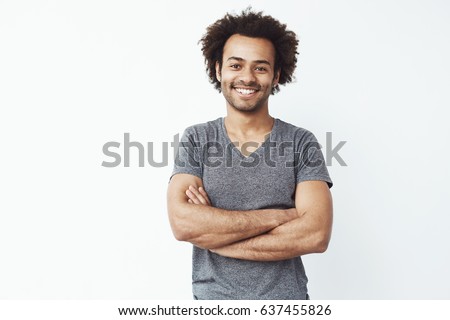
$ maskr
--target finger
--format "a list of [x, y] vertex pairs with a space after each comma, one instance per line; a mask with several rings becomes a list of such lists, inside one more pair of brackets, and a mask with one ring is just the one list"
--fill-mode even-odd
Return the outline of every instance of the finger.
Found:
[[191, 186], [189, 187], [189, 191], [191, 191], [197, 198], [202, 204], [208, 204], [208, 203], [204, 197], [203, 197], [195, 187]]
[[207, 205], [208, 205], [208, 201], [205, 198], [199, 191], [197, 188], [191, 186], [189, 189], [192, 193], [194, 193], [197, 198], [202, 204]]
[[191, 201], [196, 204], [201, 204], [201, 203], [194, 193], [189, 190], [186, 190], [186, 194]]
[[190, 199], [188, 199], [188, 203], [193, 204], [195, 203]]
[[199, 187], [199, 191], [201, 195], [205, 198], [208, 204], [211, 205], [211, 203], [207, 194], [203, 187]]

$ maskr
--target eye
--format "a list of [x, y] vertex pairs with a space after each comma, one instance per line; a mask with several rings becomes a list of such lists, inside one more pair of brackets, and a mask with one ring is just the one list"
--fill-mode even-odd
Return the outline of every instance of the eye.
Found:
[[238, 64], [233, 64], [229, 66], [231, 67], [230, 68], [237, 70], [240, 69], [241, 66]]
[[263, 72], [267, 71], [267, 69], [265, 67], [259, 66], [255, 68], [256, 71]]

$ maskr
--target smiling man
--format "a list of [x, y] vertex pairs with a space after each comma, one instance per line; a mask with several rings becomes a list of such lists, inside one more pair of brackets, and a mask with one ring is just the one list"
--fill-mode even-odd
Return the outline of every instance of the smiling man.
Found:
[[306, 254], [325, 252], [330, 239], [332, 224], [332, 201], [329, 189], [332, 185], [319, 145], [312, 132], [269, 116], [269, 96], [279, 91], [279, 86], [291, 82], [297, 59], [298, 37], [283, 24], [269, 16], [247, 10], [238, 15], [228, 14], [210, 26], [201, 41], [208, 75], [217, 90], [222, 93], [226, 101], [226, 117], [189, 127], [184, 132], [169, 185], [167, 200], [169, 219], [176, 239], [193, 243], [193, 294], [195, 299], [308, 299], [307, 280], [301, 257]]

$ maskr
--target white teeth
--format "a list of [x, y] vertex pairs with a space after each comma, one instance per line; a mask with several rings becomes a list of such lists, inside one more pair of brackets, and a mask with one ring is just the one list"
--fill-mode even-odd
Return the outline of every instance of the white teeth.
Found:
[[241, 94], [248, 95], [253, 93], [257, 90], [252, 89], [236, 88], [236, 92], [237, 91]]

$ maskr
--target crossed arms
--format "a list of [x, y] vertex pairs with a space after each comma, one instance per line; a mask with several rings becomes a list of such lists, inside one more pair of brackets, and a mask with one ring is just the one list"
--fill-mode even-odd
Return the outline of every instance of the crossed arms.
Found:
[[201, 179], [195, 176], [187, 174], [175, 174], [170, 181], [167, 196], [167, 204], [169, 219], [174, 235], [177, 240], [189, 242], [201, 248], [207, 249], [220, 255], [240, 259], [262, 261], [273, 261], [282, 260], [311, 253], [320, 253], [326, 250], [331, 236], [332, 218], [332, 201], [330, 192], [326, 183], [322, 181], [305, 181], [298, 184], [295, 193], [295, 208], [287, 209], [272, 209], [241, 211], [232, 211], [211, 207]]

